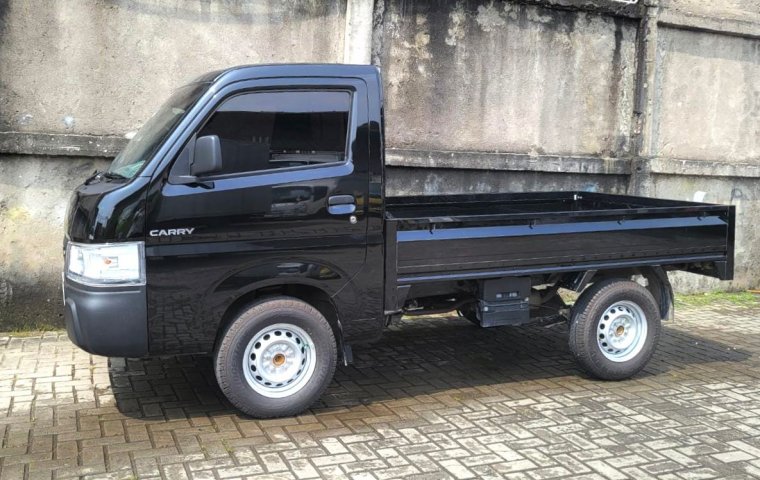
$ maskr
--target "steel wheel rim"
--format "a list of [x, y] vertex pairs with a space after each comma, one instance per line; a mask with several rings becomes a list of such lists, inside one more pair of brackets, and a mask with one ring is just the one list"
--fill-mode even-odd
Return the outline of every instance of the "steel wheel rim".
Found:
[[280, 323], [266, 327], [254, 335], [246, 347], [243, 358], [243, 368], [246, 381], [255, 392], [270, 398], [283, 398], [294, 394], [301, 390], [306, 385], [313, 375], [316, 364], [316, 350], [313, 342], [309, 334], [299, 327], [291, 324]]
[[607, 308], [597, 323], [597, 340], [600, 351], [606, 358], [614, 362], [625, 362], [637, 356], [643, 348], [647, 338], [648, 326], [644, 312], [639, 305], [630, 301], [619, 301]]

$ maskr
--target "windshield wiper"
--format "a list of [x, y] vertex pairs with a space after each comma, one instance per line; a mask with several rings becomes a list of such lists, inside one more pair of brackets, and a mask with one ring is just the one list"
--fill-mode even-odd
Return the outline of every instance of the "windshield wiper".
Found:
[[116, 179], [121, 180], [125, 180], [129, 178], [125, 176], [118, 173], [112, 172], [104, 172], [103, 171], [102, 176], [110, 180]]
[[101, 174], [102, 173], [97, 170], [96, 169], [90, 177], [89, 177], [83, 182], [85, 185], [89, 185], [101, 175]]

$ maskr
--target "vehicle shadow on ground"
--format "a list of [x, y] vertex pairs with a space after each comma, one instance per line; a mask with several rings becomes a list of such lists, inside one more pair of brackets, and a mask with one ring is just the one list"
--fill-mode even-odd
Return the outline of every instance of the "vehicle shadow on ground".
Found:
[[[355, 363], [347, 367], [339, 365], [333, 382], [311, 412], [315, 414], [339, 411], [359, 405], [369, 405], [472, 388], [507, 394], [512, 390], [562, 389], [572, 385], [603, 389], [616, 384], [591, 379], [578, 369], [567, 346], [567, 327], [563, 324], [546, 327], [536, 326], [490, 329], [479, 328], [462, 319], [437, 317], [406, 320], [386, 331], [381, 341], [374, 344], [354, 347]], [[133, 418], [182, 418], [196, 416], [239, 414], [226, 400], [216, 384], [211, 359], [205, 356], [185, 356], [134, 360], [113, 359], [109, 360], [109, 375], [119, 412]], [[665, 326], [663, 330], [657, 353], [645, 370], [634, 378], [634, 382], [656, 375], [686, 372], [690, 365], [705, 365], [718, 362], [743, 362], [751, 358], [748, 352], [686, 330]], [[704, 329], [699, 332], [717, 339], [726, 336], [722, 331]], [[525, 385], [539, 380], [541, 385]]]

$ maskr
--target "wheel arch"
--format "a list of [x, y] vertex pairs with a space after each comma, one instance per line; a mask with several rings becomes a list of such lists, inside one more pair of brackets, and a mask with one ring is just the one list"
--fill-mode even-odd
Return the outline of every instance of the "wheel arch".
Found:
[[[602, 280], [612, 278], [629, 279], [635, 276], [640, 276], [647, 280], [645, 287], [653, 296], [657, 302], [662, 320], [674, 320], [674, 294], [672, 286], [668, 278], [667, 273], [661, 266], [654, 266], [652, 267], [642, 267], [627, 269], [603, 270], [596, 272], [591, 276], [585, 277], [584, 287]], [[586, 275], [586, 271], [578, 275]], [[586, 288], [581, 288], [580, 294]]]
[[643, 276], [647, 281], [646, 287], [654, 297], [657, 302], [660, 309], [661, 320], [674, 320], [674, 293], [666, 272], [662, 267], [657, 266], [642, 268], [639, 274]]
[[224, 332], [233, 320], [252, 303], [270, 297], [286, 296], [301, 300], [317, 309], [326, 319], [338, 344], [340, 354], [344, 355], [343, 331], [337, 307], [328, 293], [318, 287], [304, 283], [281, 283], [256, 287], [238, 296], [226, 309], [223, 314], [218, 326], [214, 343], [214, 349], [219, 344]]

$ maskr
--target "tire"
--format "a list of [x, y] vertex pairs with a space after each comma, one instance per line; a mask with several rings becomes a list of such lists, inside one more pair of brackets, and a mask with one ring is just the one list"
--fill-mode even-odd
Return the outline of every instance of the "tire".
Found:
[[267, 418], [296, 415], [304, 411], [321, 396], [333, 378], [337, 360], [337, 349], [335, 337], [328, 322], [318, 310], [303, 301], [289, 297], [275, 297], [258, 301], [250, 305], [226, 328], [214, 352], [214, 364], [217, 381], [222, 391], [232, 404], [244, 413], [257, 418]]
[[647, 289], [632, 281], [620, 279], [607, 279], [594, 284], [585, 291], [573, 307], [569, 333], [569, 347], [579, 365], [592, 376], [605, 380], [619, 380], [629, 378], [642, 370], [653, 356], [661, 331], [661, 320], [658, 306], [653, 296]]

